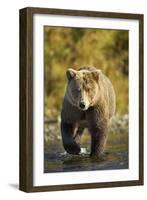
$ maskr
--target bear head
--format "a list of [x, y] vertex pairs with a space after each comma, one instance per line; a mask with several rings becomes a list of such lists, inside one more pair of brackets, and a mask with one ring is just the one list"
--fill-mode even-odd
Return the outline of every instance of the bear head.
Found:
[[93, 106], [98, 99], [100, 95], [99, 78], [100, 78], [101, 70], [96, 69], [91, 71], [86, 69], [76, 70], [69, 68], [67, 71], [68, 84], [67, 86], [66, 97], [69, 102], [80, 110], [86, 110], [90, 107]]

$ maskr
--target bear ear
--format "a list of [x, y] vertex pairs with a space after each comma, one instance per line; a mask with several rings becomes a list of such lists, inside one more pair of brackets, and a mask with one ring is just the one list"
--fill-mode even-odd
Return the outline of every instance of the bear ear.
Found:
[[69, 68], [66, 73], [68, 80], [70, 80], [76, 76], [77, 71], [73, 69]]
[[92, 75], [97, 82], [99, 79], [100, 73], [101, 75], [101, 70], [96, 70], [91, 72], [92, 74]]

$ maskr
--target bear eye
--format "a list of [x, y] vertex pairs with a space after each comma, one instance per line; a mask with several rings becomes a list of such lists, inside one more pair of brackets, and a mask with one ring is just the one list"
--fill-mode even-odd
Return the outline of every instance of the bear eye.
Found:
[[72, 91], [77, 94], [78, 93], [80, 92], [80, 88], [73, 88], [73, 90]]
[[88, 86], [84, 89], [88, 92], [92, 89], [90, 86]]
[[80, 92], [80, 88], [75, 88], [75, 90], [78, 94]]

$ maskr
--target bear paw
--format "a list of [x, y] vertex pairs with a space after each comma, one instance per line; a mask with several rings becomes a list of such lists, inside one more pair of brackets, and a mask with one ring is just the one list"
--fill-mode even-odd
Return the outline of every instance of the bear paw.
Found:
[[79, 145], [75, 143], [71, 143], [71, 145], [69, 142], [68, 144], [64, 144], [64, 147], [67, 152], [67, 153], [75, 155], [78, 155], [80, 153], [81, 149]]

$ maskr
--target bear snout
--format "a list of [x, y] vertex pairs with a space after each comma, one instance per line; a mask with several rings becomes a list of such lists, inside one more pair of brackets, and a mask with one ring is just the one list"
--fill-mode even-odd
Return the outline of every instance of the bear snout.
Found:
[[83, 110], [85, 109], [85, 103], [82, 101], [80, 101], [79, 104], [79, 108]]

